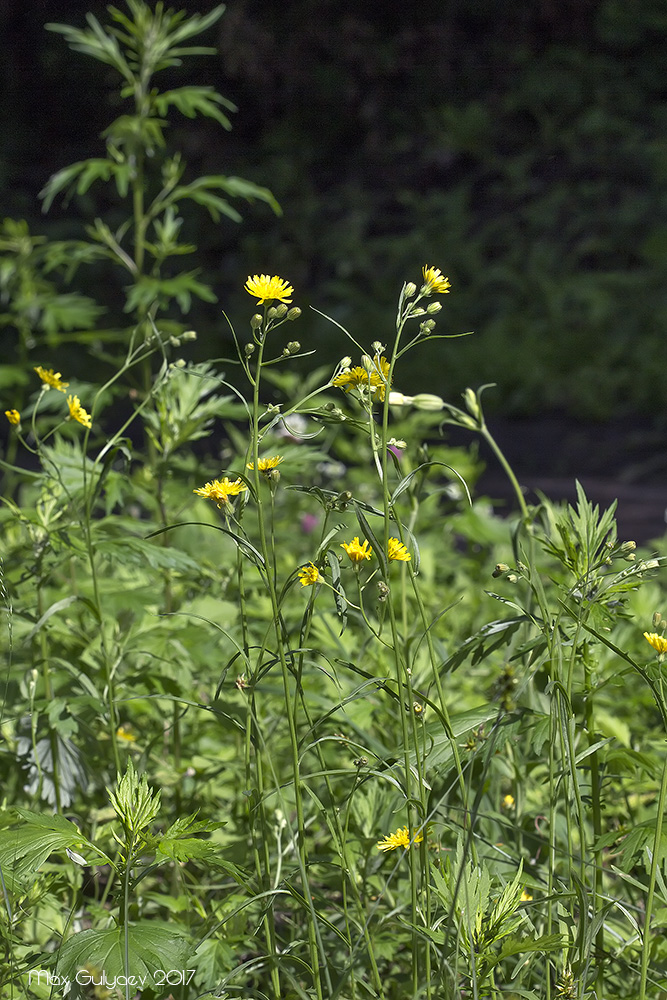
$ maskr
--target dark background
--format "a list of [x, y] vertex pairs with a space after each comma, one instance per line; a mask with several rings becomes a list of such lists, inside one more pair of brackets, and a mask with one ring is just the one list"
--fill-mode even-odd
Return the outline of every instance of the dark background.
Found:
[[[337, 332], [306, 308], [311, 303], [335, 317], [364, 342], [389, 339], [400, 283], [418, 278], [424, 262], [441, 268], [453, 282], [438, 323], [443, 332], [476, 331], [472, 338], [426, 344], [411, 354], [398, 387], [407, 392], [430, 390], [454, 401], [466, 384], [499, 383], [485, 398], [490, 412], [530, 424], [543, 418], [566, 427], [548, 446], [556, 471], [604, 474], [634, 482], [664, 476], [665, 332], [667, 325], [667, 5], [663, 0], [535, 0], [511, 5], [501, 0], [387, 4], [302, 0], [280, 3], [231, 0], [223, 17], [201, 42], [217, 46], [219, 55], [198, 57], [164, 76], [164, 85], [212, 84], [239, 107], [229, 134], [213, 122], [174, 117], [169, 139], [190, 163], [191, 174], [233, 173], [272, 188], [285, 213], [278, 219], [263, 205], [241, 207], [245, 222], [214, 225], [203, 211], [188, 213], [189, 236], [199, 245], [198, 260], [220, 301], [195, 307], [188, 321], [198, 330], [201, 358], [227, 351], [221, 308], [243, 322], [250, 309], [242, 285], [248, 273], [267, 272], [288, 278], [304, 311], [298, 339], [318, 348], [318, 360], [329, 364], [348, 351]], [[53, 171], [104, 151], [99, 134], [122, 111], [113, 70], [69, 49], [61, 36], [43, 30], [49, 20], [83, 26], [87, 9], [106, 23], [105, 4], [5, 0], [0, 48], [4, 100], [0, 104], [0, 194], [3, 216], [27, 219], [32, 230], [54, 238], [82, 236], [82, 226], [99, 214], [112, 224], [118, 206], [104, 185], [43, 216], [36, 195]], [[117, 276], [78, 272], [77, 286], [114, 309], [121, 298]], [[571, 425], [591, 429], [590, 446], [572, 449]], [[595, 435], [607, 445], [596, 467]], [[186, 8], [205, 13], [215, 5], [203, 2]], [[568, 451], [586, 467], [571, 470]]]

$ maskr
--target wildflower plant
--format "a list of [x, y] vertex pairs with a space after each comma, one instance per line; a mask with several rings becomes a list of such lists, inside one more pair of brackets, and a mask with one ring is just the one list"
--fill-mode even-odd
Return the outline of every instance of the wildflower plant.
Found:
[[[202, 114], [226, 126], [227, 103], [207, 87], [160, 91], [153, 77], [193, 50], [188, 42], [223, 12], [191, 17], [131, 0], [106, 29], [90, 16], [86, 30], [58, 28], [72, 46], [104, 62], [123, 79], [123, 100], [135, 102], [107, 131], [107, 157], [66, 168], [46, 185], [46, 201], [108, 179], [133, 208], [118, 230], [97, 219], [86, 241], [53, 248], [51, 262], [112, 260], [128, 274], [122, 347], [102, 385], [84, 381], [59, 358], [57, 339], [33, 359], [20, 296], [10, 312], [25, 334], [15, 395], [5, 399], [8, 440], [0, 589], [8, 641], [2, 715], [3, 810], [0, 814], [0, 978], [18, 998], [34, 996], [29, 974], [42, 966], [71, 980], [87, 965], [119, 978], [143, 974], [151, 997], [243, 996], [337, 998], [590, 997], [646, 999], [664, 988], [664, 813], [667, 806], [665, 632], [656, 577], [662, 560], [617, 537], [613, 508], [599, 511], [578, 485], [576, 504], [528, 503], [485, 418], [480, 390], [465, 389], [461, 406], [411, 389], [403, 359], [409, 350], [437, 350], [452, 284], [440, 268], [426, 263], [401, 289], [392, 333], [368, 344], [341, 327], [340, 360], [297, 374], [291, 359], [315, 355], [297, 340], [304, 290], [280, 274], [247, 276], [247, 317], [229, 325], [235, 355], [195, 365], [182, 358], [194, 336], [167, 314], [205, 291], [194, 271], [175, 272], [181, 205], [202, 204], [215, 220], [234, 211], [222, 195], [272, 198], [231, 178], [187, 179], [186, 165], [165, 143], [168, 111]], [[479, 466], [473, 454], [437, 438], [449, 423], [485, 439], [515, 487], [517, 515], [502, 521], [471, 491]], [[5, 240], [24, 253], [11, 275], [15, 291], [47, 260], [46, 248], [5, 222]]]

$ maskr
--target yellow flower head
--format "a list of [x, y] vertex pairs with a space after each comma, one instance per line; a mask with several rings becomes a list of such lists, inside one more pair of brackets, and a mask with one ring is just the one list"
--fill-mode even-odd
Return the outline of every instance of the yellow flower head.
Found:
[[266, 301], [275, 300], [288, 303], [293, 300], [287, 296], [293, 295], [294, 291], [293, 287], [284, 280], [277, 276], [261, 275], [249, 276], [245, 285], [245, 289], [249, 294], [258, 298], [258, 305]]
[[12, 426], [16, 426], [20, 425], [21, 417], [19, 411], [14, 409], [10, 410], [4, 411], [8, 421]]
[[442, 275], [441, 270], [434, 267], [424, 266], [423, 271], [424, 284], [423, 289], [424, 294], [428, 296], [432, 294], [443, 294], [449, 292], [451, 286], [448, 278]]
[[364, 540], [363, 544], [361, 544], [358, 536], [355, 536], [351, 543], [341, 543], [341, 547], [343, 547], [353, 563], [359, 563], [365, 560], [370, 560], [372, 553], [368, 540]]
[[78, 396], [73, 396], [69, 395], [67, 400], [69, 409], [69, 417], [80, 423], [87, 428], [91, 428], [92, 424], [91, 417], [81, 405]]
[[69, 385], [69, 383], [61, 381], [61, 373], [56, 373], [51, 369], [47, 370], [40, 366], [36, 366], [34, 370], [42, 381], [47, 387], [56, 389], [64, 392]]
[[337, 387], [341, 388], [347, 393], [356, 388], [372, 386], [370, 373], [360, 366], [353, 368], [349, 368], [343, 371], [332, 380], [332, 384]]
[[507, 810], [511, 810], [515, 805], [515, 799], [510, 793], [504, 796], [502, 803], [502, 808]]
[[414, 833], [411, 840], [407, 825], [399, 829], [395, 833], [387, 835], [383, 840], [377, 843], [377, 849], [386, 852], [402, 847], [407, 850], [413, 845], [423, 842], [423, 836], [419, 833]]
[[135, 742], [138, 737], [134, 734], [132, 726], [128, 723], [123, 723], [117, 728], [116, 735], [118, 738], [127, 742]]
[[[275, 456], [258, 460], [258, 468], [260, 472], [267, 472], [277, 467], [283, 460], [283, 456]], [[254, 469], [254, 463], [251, 462], [247, 464], [247, 469]]]
[[221, 480], [215, 480], [206, 483], [204, 487], [195, 489], [194, 493], [205, 498], [214, 500], [219, 509], [224, 505], [230, 505], [229, 497], [238, 495], [249, 488], [245, 484], [240, 478], [233, 482], [227, 477]]
[[388, 383], [389, 363], [385, 357], [371, 360], [368, 369], [360, 366], [343, 370], [332, 381], [333, 385], [342, 389], [347, 393], [356, 388], [363, 388], [368, 389], [373, 397], [384, 401]]
[[667, 639], [664, 637], [656, 633], [651, 633], [645, 632], [643, 634], [645, 638], [656, 651], [661, 655], [667, 652]]
[[527, 902], [533, 900], [533, 896], [525, 889], [524, 889], [520, 898], [521, 903], [522, 902]]
[[300, 569], [298, 573], [298, 576], [303, 587], [314, 585], [320, 580], [320, 574], [318, 568], [311, 562]]
[[407, 561], [411, 560], [411, 555], [407, 550], [405, 545], [395, 538], [390, 538], [388, 544], [388, 557], [390, 561], [392, 560]]

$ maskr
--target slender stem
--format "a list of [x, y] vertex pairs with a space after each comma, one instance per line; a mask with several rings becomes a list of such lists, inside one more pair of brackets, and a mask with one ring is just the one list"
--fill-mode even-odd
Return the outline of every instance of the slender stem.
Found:
[[651, 861], [651, 867], [648, 892], [646, 901], [642, 945], [641, 962], [640, 985], [638, 1000], [645, 1000], [648, 971], [648, 965], [652, 941], [651, 932], [651, 922], [652, 910], [655, 893], [655, 887], [661, 855], [661, 843], [663, 819], [667, 802], [667, 756], [663, 763], [662, 777], [657, 806], [656, 822]]
[[482, 418], [480, 428], [480, 432], [491, 448], [496, 456], [507, 476], [513, 488], [524, 522], [528, 523], [530, 517], [529, 513], [522, 490], [512, 468]]
[[265, 314], [263, 335], [259, 343], [253, 389], [252, 428], [252, 448], [260, 549], [265, 563], [265, 577], [271, 603], [273, 628], [280, 662], [289, 738], [295, 805], [297, 817], [297, 850], [304, 897], [310, 913], [308, 928], [308, 939], [311, 967], [317, 998], [323, 1000], [321, 966], [330, 992], [332, 988], [327, 960], [319, 935], [317, 920], [309, 885], [305, 839], [305, 821], [301, 786], [296, 717], [296, 704], [293, 700], [290, 685], [290, 674], [285, 651], [275, 578], [275, 570], [271, 563], [271, 552], [263, 516], [262, 487], [259, 465], [259, 426], [260, 404], [259, 394], [262, 362], [267, 329], [267, 320]]

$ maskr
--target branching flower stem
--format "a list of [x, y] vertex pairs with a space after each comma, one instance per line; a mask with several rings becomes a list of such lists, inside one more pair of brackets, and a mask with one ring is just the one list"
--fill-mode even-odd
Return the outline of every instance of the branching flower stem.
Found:
[[297, 850], [304, 898], [310, 911], [309, 930], [308, 936], [311, 967], [317, 998], [323, 1000], [322, 983], [320, 969], [324, 972], [328, 990], [332, 991], [327, 960], [319, 935], [317, 916], [312, 900], [307, 871], [305, 840], [305, 821], [301, 786], [296, 721], [296, 704], [293, 700], [290, 685], [290, 674], [285, 651], [276, 584], [271, 562], [271, 549], [267, 538], [263, 508], [261, 474], [259, 469], [260, 409], [260, 391], [261, 372], [267, 325], [267, 309], [265, 304], [263, 329], [264, 335], [259, 337], [256, 366], [252, 383], [253, 390], [252, 423], [251, 427], [253, 474], [256, 496], [260, 550], [265, 561], [266, 571], [265, 576], [271, 602], [272, 620], [280, 663], [288, 726], [297, 824]]

